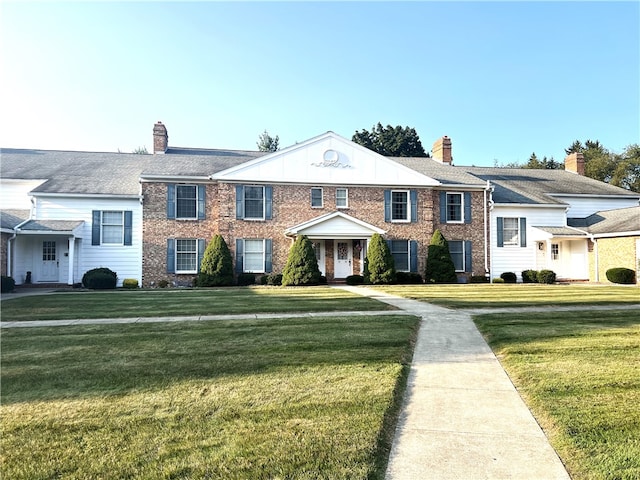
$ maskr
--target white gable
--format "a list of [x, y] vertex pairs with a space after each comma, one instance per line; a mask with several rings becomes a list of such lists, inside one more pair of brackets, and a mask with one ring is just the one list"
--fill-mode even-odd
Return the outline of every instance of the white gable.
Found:
[[432, 178], [425, 176], [344, 138], [331, 132], [322, 135], [301, 143], [217, 173], [210, 178], [226, 181], [290, 183], [352, 185], [415, 186], [433, 186], [441, 184]]
[[384, 234], [385, 231], [353, 217], [340, 212], [334, 212], [316, 218], [293, 227], [288, 228], [284, 233], [288, 235], [305, 235], [312, 239], [332, 238], [330, 239], [343, 238], [351, 239], [358, 238], [369, 238], [375, 233]]

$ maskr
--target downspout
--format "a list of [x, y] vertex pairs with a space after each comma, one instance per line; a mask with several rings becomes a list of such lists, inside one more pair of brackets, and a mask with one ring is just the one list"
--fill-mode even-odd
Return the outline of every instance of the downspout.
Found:
[[[489, 243], [490, 239], [489, 226], [489, 217], [487, 209], [487, 205], [489, 205], [489, 210], [493, 210], [493, 201], [492, 199], [493, 187], [488, 179], [486, 186], [483, 192], [484, 202], [483, 214], [484, 218], [484, 265], [485, 275], [489, 272], [489, 281], [493, 276], [493, 269], [489, 262]], [[489, 194], [487, 202], [487, 193]]]

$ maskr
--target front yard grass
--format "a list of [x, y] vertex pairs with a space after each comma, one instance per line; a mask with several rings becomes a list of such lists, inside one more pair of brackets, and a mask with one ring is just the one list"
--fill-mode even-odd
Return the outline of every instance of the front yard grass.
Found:
[[630, 480], [640, 478], [640, 310], [587, 311], [577, 309], [571, 312], [553, 313], [487, 314], [476, 316], [475, 321], [547, 435], [574, 479], [607, 479]]
[[0, 467], [1, 478], [23, 479], [56, 478], [76, 479], [97, 478], [352, 479], [383, 478], [397, 414], [406, 380], [419, 318], [391, 314], [387, 316], [314, 318], [78, 326], [47, 328], [9, 329], [2, 331], [2, 367]]
[[243, 287], [239, 288], [198, 289], [171, 289], [141, 290], [85, 291], [11, 298], [11, 294], [4, 294], [2, 301], [2, 321], [49, 320], [95, 318], [157, 317], [229, 314], [315, 312], [393, 310], [391, 306], [342, 290], [326, 287], [285, 288], [263, 287]]
[[456, 284], [452, 285], [404, 285], [373, 287], [391, 294], [427, 302], [451, 308], [481, 308], [504, 307], [545, 306], [566, 305], [608, 305], [625, 303], [632, 304], [640, 304], [640, 288], [631, 286], [569, 285], [513, 284]]

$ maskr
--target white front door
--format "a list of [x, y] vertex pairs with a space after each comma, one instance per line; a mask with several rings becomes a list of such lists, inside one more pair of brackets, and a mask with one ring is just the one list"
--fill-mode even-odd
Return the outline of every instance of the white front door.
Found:
[[44, 282], [57, 282], [59, 279], [58, 269], [59, 263], [56, 246], [56, 241], [47, 240], [42, 242], [42, 261], [40, 277], [38, 280]]
[[334, 278], [345, 278], [350, 275], [352, 275], [352, 251], [349, 241], [337, 241], [336, 243], [334, 263]]

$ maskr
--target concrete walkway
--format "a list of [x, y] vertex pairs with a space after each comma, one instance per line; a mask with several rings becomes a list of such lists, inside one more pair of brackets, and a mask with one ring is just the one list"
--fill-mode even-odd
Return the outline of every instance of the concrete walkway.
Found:
[[502, 479], [535, 480], [570, 479], [569, 475], [541, 429], [474, 324], [469, 313], [452, 310], [413, 300], [400, 298], [362, 287], [338, 287], [385, 302], [422, 318], [401, 414], [395, 435], [386, 476], [387, 480]]

